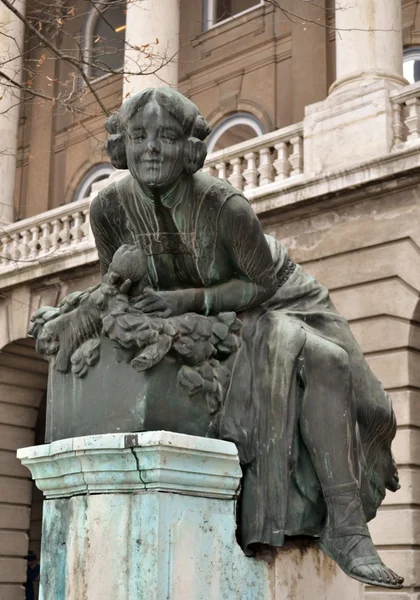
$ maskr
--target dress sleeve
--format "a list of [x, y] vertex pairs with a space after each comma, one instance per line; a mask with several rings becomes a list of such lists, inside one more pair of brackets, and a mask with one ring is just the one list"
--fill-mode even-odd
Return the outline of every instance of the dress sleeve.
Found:
[[231, 265], [233, 278], [225, 283], [208, 288], [204, 290], [206, 314], [214, 314], [224, 311], [240, 311], [257, 306], [273, 296], [277, 289], [275, 271], [270, 249], [265, 238], [260, 222], [246, 199], [238, 194], [229, 198], [222, 208], [219, 219], [219, 243], [223, 245], [227, 258]]
[[133, 244], [132, 236], [128, 228], [125, 212], [119, 200], [116, 188], [114, 184], [101, 191], [93, 200], [90, 207], [90, 224], [95, 239], [95, 243], [98, 251], [101, 271], [101, 276], [106, 273], [115, 253], [122, 244]]

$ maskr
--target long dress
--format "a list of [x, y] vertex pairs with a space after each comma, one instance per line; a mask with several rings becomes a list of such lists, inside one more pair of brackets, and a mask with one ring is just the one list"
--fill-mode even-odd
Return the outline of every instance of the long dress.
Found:
[[[245, 197], [228, 183], [202, 173], [184, 177], [158, 198], [129, 175], [100, 192], [91, 205], [91, 223], [99, 254], [102, 273], [106, 272], [116, 250], [124, 243], [137, 244], [147, 253], [149, 277], [154, 288], [164, 290], [203, 288], [207, 314], [234, 309], [243, 323], [243, 344], [236, 355], [220, 421], [219, 437], [236, 443], [244, 475], [241, 492], [238, 539], [245, 550], [254, 544], [283, 545], [285, 536], [300, 535], [319, 536], [324, 525], [326, 509], [321, 487], [299, 429], [299, 412], [304, 394], [312, 394], [306, 380], [303, 352], [308, 334], [315, 335], [336, 345], [347, 353], [352, 375], [351, 398], [355, 416], [352, 445], [354, 474], [358, 477], [364, 511], [368, 520], [373, 517], [385, 494], [386, 474], [392, 462], [391, 443], [396, 431], [396, 423], [389, 396], [371, 371], [344, 318], [339, 315], [330, 301], [327, 289], [291, 261], [285, 248], [274, 238], [264, 235], [258, 220]], [[325, 403], [334, 402], [334, 389]]]

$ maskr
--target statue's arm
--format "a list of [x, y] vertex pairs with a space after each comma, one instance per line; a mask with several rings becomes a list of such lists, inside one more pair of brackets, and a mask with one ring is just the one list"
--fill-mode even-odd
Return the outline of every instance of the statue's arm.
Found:
[[205, 313], [210, 314], [216, 314], [223, 311], [240, 311], [259, 305], [275, 294], [277, 287], [272, 256], [260, 223], [249, 203], [242, 197], [238, 195], [230, 198], [225, 202], [219, 217], [219, 243], [223, 245], [231, 265], [233, 275], [232, 279], [222, 284], [204, 289]]
[[99, 257], [101, 272], [103, 276], [108, 270], [110, 264], [115, 253], [121, 245], [132, 243], [132, 236], [127, 226], [125, 213], [119, 201], [117, 190], [114, 184], [100, 191], [91, 203], [90, 210], [90, 223]]
[[232, 277], [224, 283], [205, 288], [185, 289], [173, 291], [162, 291], [148, 290], [135, 306], [144, 312], [155, 312], [165, 317], [194, 312], [209, 315], [232, 311], [239, 312], [259, 305], [274, 295], [277, 289], [277, 284], [272, 256], [258, 219], [247, 201], [238, 195], [228, 199], [222, 207], [219, 218], [217, 244], [223, 246], [225, 258], [230, 264]]

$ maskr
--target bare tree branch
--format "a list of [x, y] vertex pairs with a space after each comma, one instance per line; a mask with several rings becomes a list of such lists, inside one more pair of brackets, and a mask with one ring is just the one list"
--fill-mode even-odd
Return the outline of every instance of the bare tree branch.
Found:
[[9, 0], [0, 0], [18, 19], [22, 21], [27, 28], [48, 48], [59, 58], [73, 65], [79, 72], [98, 104], [106, 115], [109, 115], [109, 112], [105, 106], [94, 88], [91, 84], [80, 62], [75, 59], [71, 56], [63, 53], [52, 43], [25, 17], [19, 12]]
[[56, 100], [53, 96], [47, 96], [37, 91], [28, 89], [26, 86], [14, 80], [1, 70], [0, 72], [0, 78], [4, 79], [10, 83], [15, 87], [21, 90], [34, 96], [42, 98], [51, 102], [54, 104]]

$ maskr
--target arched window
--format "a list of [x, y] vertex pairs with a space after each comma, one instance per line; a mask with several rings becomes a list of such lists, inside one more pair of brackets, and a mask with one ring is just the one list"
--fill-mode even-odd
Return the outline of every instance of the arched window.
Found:
[[92, 186], [96, 183], [103, 180], [108, 179], [115, 170], [113, 166], [109, 164], [105, 163], [97, 165], [88, 171], [79, 185], [75, 194], [74, 201], [82, 200], [90, 196], [92, 192]]
[[410, 84], [420, 81], [420, 47], [416, 47], [412, 48], [408, 48], [404, 51], [403, 66], [403, 73], [404, 77], [408, 80]]
[[212, 152], [223, 149], [263, 134], [264, 132], [262, 125], [253, 115], [244, 112], [242, 113], [237, 113], [227, 118], [217, 125], [207, 140], [208, 152]]
[[89, 63], [86, 67], [86, 73], [90, 78], [95, 79], [108, 74], [109, 70], [116, 71], [122, 69], [124, 62], [124, 55], [126, 20], [126, 3], [121, 0], [100, 0], [94, 3], [91, 9], [86, 23], [85, 32], [85, 55], [86, 59]]

